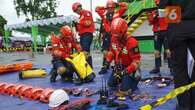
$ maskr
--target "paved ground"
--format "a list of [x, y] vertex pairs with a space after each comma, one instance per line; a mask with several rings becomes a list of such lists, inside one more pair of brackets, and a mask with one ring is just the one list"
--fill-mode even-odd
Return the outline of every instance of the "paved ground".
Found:
[[[19, 52], [17, 53], [0, 53], [0, 64], [6, 64], [19, 62], [28, 61], [32, 61], [34, 65], [40, 67], [44, 67], [48, 70], [51, 66], [51, 58], [49, 54], [39, 53], [35, 54], [32, 58], [32, 54], [28, 52], [24, 53], [25, 52]], [[39, 103], [35, 101], [21, 100], [16, 97], [11, 97], [0, 95], [0, 110], [13, 110], [17, 109], [24, 110], [47, 110], [49, 105], [45, 104]], [[64, 83], [59, 81], [53, 84], [49, 83], [49, 76], [44, 79], [38, 79], [18, 80], [18, 75], [16, 71], [15, 73], [2, 75], [0, 77], [0, 81], [3, 81], [11, 83], [19, 83], [31, 85], [45, 88], [50, 87], [57, 89], [57, 88], [66, 87], [72, 87], [76, 86], [71, 83]], [[166, 94], [172, 89], [173, 89], [173, 85], [169, 86], [164, 89], [157, 89], [156, 86], [146, 85], [141, 85], [140, 83], [139, 88], [140, 92], [148, 92], [152, 95], [154, 96], [154, 100]], [[149, 70], [153, 68], [154, 60], [153, 55], [151, 54], [142, 54], [142, 65], [141, 70], [142, 68], [142, 73], [144, 76], [148, 76], [149, 74], [148, 75]], [[96, 73], [100, 70], [102, 62], [102, 54], [97, 51], [92, 53], [93, 57], [94, 70]], [[147, 101], [142, 101], [132, 102], [131, 100], [127, 100], [126, 104], [128, 104], [130, 108], [129, 110], [136, 110], [139, 108], [138, 107], [142, 106], [151, 102], [153, 100]], [[85, 87], [97, 89], [101, 87], [101, 77], [103, 76], [97, 75], [97, 77], [94, 82], [95, 83], [84, 84], [79, 87]], [[157, 108], [153, 110], [174, 110], [175, 108], [175, 100], [173, 100]], [[163, 64], [161, 73], [164, 75], [169, 75], [168, 68], [167, 70], [166, 64]], [[99, 95], [97, 95], [92, 98], [97, 99], [98, 99]], [[112, 110], [110, 109], [106, 109], [106, 108], [102, 110]], [[100, 110], [98, 109], [89, 109], [92, 110]], [[102, 77], [108, 77], [108, 75], [106, 75]], [[76, 97], [71, 97], [71, 99], [75, 98]]]
[[[31, 56], [33, 55], [29, 52], [19, 52], [17, 53], [0, 53], [0, 64], [6, 64], [18, 62], [28, 61], [32, 61], [34, 63], [32, 64], [39, 65], [46, 65], [51, 64], [51, 58], [50, 54], [44, 53], [38, 53], [34, 55], [34, 57]], [[143, 70], [147, 70], [147, 71], [151, 70], [154, 66], [154, 55], [152, 54], [141, 54], [142, 60], [142, 64], [141, 69]], [[100, 69], [102, 62], [102, 56], [101, 52], [96, 51], [92, 53], [93, 57], [93, 63], [95, 67], [99, 67]], [[162, 71], [166, 71], [168, 70], [167, 65], [166, 63], [162, 63]]]

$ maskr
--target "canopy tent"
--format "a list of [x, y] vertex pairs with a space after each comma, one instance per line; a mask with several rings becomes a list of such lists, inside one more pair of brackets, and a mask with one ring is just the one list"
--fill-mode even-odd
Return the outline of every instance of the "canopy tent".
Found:
[[28, 41], [32, 41], [32, 38], [30, 37], [10, 37], [10, 39], [12, 42], [17, 41], [24, 41], [24, 42]]
[[58, 34], [60, 27], [64, 26], [62, 25], [68, 24], [70, 25], [73, 21], [77, 21], [78, 18], [76, 16], [70, 15], [68, 16], [64, 16], [52, 18], [45, 19], [39, 20], [30, 21], [18, 24], [9, 25], [5, 25], [5, 38], [4, 42], [7, 49], [8, 47], [8, 38], [10, 35], [11, 30], [13, 30], [26, 33], [31, 34], [33, 39], [33, 48], [36, 53], [37, 50], [37, 36], [40, 35], [43, 42], [45, 45], [46, 39], [46, 37], [52, 33], [50, 32], [55, 32], [53, 33]]

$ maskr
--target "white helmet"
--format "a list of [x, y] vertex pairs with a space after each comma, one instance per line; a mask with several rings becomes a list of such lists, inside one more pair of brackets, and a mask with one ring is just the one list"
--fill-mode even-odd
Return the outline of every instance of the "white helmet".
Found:
[[49, 107], [56, 107], [60, 105], [66, 101], [69, 101], [69, 97], [67, 93], [63, 90], [61, 89], [57, 90], [55, 90], [51, 95], [49, 99]]

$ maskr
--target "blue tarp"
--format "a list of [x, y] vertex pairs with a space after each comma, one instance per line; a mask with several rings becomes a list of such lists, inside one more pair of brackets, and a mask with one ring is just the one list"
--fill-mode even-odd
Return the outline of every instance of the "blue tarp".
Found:
[[[48, 110], [49, 108], [47, 104], [39, 102], [40, 101], [30, 101], [27, 99], [20, 99], [17, 97], [13, 97], [4, 95], [0, 95], [0, 110]], [[0, 82], [3, 82], [25, 84], [31, 85], [36, 87], [49, 88], [53, 88], [55, 89], [65, 87], [75, 87], [75, 85], [67, 82], [65, 83], [59, 80], [55, 83], [50, 83], [49, 80], [49, 76], [45, 78], [29, 79], [23, 80], [19, 80], [17, 71], [13, 73], [5, 74], [0, 76]], [[155, 86], [149, 85], [148, 86], [139, 84], [139, 92], [148, 92], [155, 97], [153, 100], [145, 101], [140, 100], [138, 101], [132, 101], [129, 99], [122, 103], [127, 103], [129, 106], [129, 110], [138, 110], [139, 108], [140, 107], [153, 101], [162, 96], [163, 96], [173, 89], [173, 84], [167, 87], [160, 89], [156, 88]], [[84, 84], [78, 87], [84, 88], [88, 87], [86, 88], [100, 89], [101, 87], [101, 76], [98, 75], [94, 82], [86, 84]], [[175, 105], [176, 101], [175, 100], [171, 100], [165, 104], [153, 110], [175, 110]], [[106, 106], [102, 106], [94, 107], [96, 106], [92, 107], [91, 106], [91, 110], [99, 110], [101, 109], [97, 107], [102, 107], [103, 109], [101, 110], [113, 110], [113, 108], [106, 108]], [[51, 65], [36, 65], [36, 67], [42, 67], [46, 68], [47, 72], [49, 72], [51, 67]], [[145, 77], [149, 76], [148, 71], [143, 71], [142, 69], [142, 73], [144, 77]], [[91, 98], [98, 99], [99, 97], [99, 95], [96, 95]], [[71, 100], [74, 100], [79, 98], [77, 97], [72, 97], [71, 95]], [[98, 67], [94, 67], [94, 70], [97, 72], [99, 68]], [[166, 72], [166, 71], [161, 74], [167, 75], [170, 73]], [[103, 77], [107, 78], [109, 74], [108, 74]], [[96, 104], [91, 104], [94, 105]]]

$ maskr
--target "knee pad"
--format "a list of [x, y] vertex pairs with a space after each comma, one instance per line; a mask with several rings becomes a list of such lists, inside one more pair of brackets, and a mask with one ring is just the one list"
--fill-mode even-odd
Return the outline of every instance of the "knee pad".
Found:
[[161, 57], [160, 52], [156, 50], [154, 53], [155, 57], [156, 58], [160, 58]]

